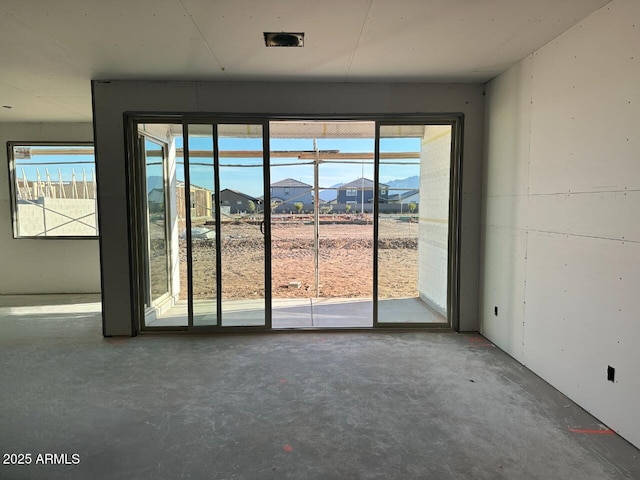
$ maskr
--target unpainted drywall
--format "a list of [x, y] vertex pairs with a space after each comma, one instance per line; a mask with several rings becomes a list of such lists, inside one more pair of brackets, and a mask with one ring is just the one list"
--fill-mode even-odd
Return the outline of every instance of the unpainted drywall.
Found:
[[3, 147], [0, 151], [0, 159], [4, 168], [0, 168], [0, 253], [0, 294], [87, 293], [100, 293], [100, 267], [98, 239], [13, 239], [10, 196], [8, 174], [7, 141], [93, 141], [92, 124], [1, 123], [0, 128], [0, 141]]
[[345, 116], [363, 114], [464, 113], [464, 125], [462, 217], [460, 330], [466, 331], [478, 329], [478, 268], [480, 193], [484, 100], [482, 86], [470, 84], [451, 84], [296, 83], [147, 82], [140, 81], [104, 81], [93, 84], [100, 205], [109, 205], [109, 209], [101, 211], [104, 315], [107, 335], [128, 335], [132, 333], [131, 318], [131, 296], [129, 282], [128, 238], [123, 117], [124, 112], [190, 112], [283, 115]]
[[[640, 446], [640, 417], [636, 412], [640, 399], [640, 352], [635, 344], [640, 340], [640, 297], [637, 292], [640, 281], [640, 113], [640, 3], [633, 0], [614, 0], [491, 82], [487, 89], [482, 210], [480, 312], [482, 333], [631, 442]], [[615, 368], [615, 381], [606, 379], [609, 366]]]

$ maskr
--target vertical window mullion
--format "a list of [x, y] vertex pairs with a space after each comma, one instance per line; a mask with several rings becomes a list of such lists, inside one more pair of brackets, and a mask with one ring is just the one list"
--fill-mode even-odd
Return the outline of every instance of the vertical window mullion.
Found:
[[190, 329], [194, 327], [193, 304], [193, 279], [192, 262], [193, 258], [192, 247], [191, 205], [190, 185], [190, 171], [189, 162], [190, 158], [189, 133], [189, 127], [188, 123], [184, 122], [183, 127], [183, 141], [184, 149], [183, 157], [184, 163], [184, 191], [186, 242], [187, 274], [188, 295], [187, 296], [188, 318], [188, 326]]
[[216, 287], [217, 295], [216, 306], [217, 310], [216, 319], [216, 325], [221, 327], [222, 323], [222, 241], [221, 215], [220, 206], [221, 205], [220, 196], [220, 179], [219, 156], [218, 133], [218, 124], [212, 124], [213, 144], [214, 181], [215, 203], [215, 231], [216, 235], [215, 239], [216, 245]]

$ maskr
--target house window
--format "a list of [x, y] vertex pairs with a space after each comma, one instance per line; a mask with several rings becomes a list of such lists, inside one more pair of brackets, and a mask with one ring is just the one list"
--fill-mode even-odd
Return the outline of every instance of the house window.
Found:
[[94, 146], [90, 143], [30, 143], [8, 142], [10, 180], [14, 238], [53, 237], [61, 238], [88, 237], [98, 237], [98, 228], [96, 202], [97, 197], [95, 169]]
[[347, 189], [346, 192], [346, 196], [349, 197], [355, 197], [357, 194], [357, 189]]
[[289, 195], [290, 193], [290, 187], [284, 187], [284, 195]]
[[381, 189], [380, 191], [380, 195], [384, 196], [385, 195], [387, 194], [387, 190], [385, 189]]

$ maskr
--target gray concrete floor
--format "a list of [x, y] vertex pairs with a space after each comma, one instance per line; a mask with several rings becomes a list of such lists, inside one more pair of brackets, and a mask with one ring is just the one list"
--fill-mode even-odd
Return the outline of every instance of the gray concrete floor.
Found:
[[79, 454], [79, 465], [0, 466], [0, 478], [5, 479], [485, 479], [640, 479], [640, 452], [615, 434], [577, 434], [569, 429], [598, 430], [605, 428], [593, 417], [477, 334], [413, 332], [313, 332], [208, 336], [150, 335], [133, 338], [101, 338], [99, 304], [85, 296], [67, 310], [62, 300], [48, 299], [41, 305], [19, 307], [24, 299], [0, 298], [0, 453]]

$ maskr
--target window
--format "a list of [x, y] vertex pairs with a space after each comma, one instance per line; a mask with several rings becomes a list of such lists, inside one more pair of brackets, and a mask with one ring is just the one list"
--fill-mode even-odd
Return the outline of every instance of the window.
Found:
[[96, 204], [97, 199], [94, 148], [91, 143], [28, 143], [8, 142], [14, 238], [53, 237], [96, 237], [98, 233], [97, 211]]
[[284, 195], [289, 195], [290, 193], [290, 187], [284, 187]]
[[355, 197], [357, 194], [357, 189], [347, 189], [346, 192], [346, 196], [349, 197]]
[[387, 190], [385, 189], [381, 189], [380, 191], [380, 195], [384, 196], [385, 195], [387, 194]]

